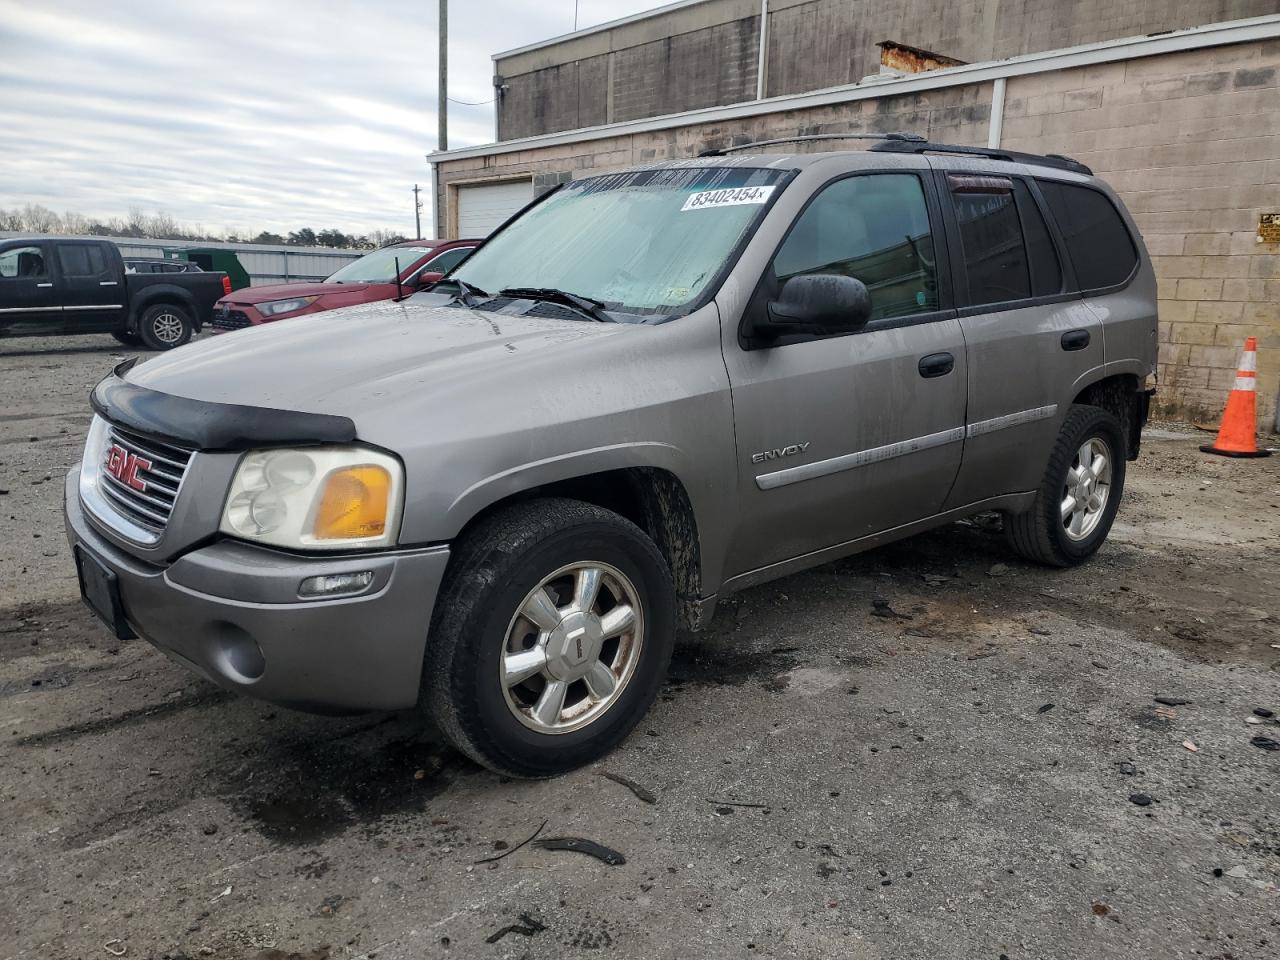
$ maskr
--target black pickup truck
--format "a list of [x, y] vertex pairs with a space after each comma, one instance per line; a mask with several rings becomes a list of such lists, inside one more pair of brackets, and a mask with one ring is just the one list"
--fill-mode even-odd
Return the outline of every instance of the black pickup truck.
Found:
[[105, 240], [43, 238], [0, 240], [0, 337], [108, 333], [126, 345], [165, 350], [184, 344], [210, 320], [213, 304], [232, 289], [226, 274], [214, 272], [182, 273], [128, 273], [116, 244]]

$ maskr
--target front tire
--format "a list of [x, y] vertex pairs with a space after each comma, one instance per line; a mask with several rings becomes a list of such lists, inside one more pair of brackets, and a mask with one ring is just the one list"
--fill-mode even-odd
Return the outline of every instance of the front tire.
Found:
[[640, 529], [617, 514], [580, 501], [544, 499], [508, 507], [481, 521], [457, 546], [436, 605], [424, 665], [424, 705], [447, 738], [470, 758], [499, 773], [528, 778], [555, 776], [598, 759], [619, 743], [653, 704], [670, 660], [676, 629], [675, 597], [670, 571], [655, 545]]
[[146, 309], [139, 324], [139, 335], [142, 343], [149, 349], [159, 351], [169, 350], [185, 344], [191, 339], [195, 324], [186, 309], [175, 304], [164, 303], [150, 306]]
[[1094, 406], [1074, 405], [1069, 410], [1051, 454], [1045, 475], [1030, 511], [1005, 517], [1005, 533], [1012, 548], [1024, 558], [1059, 568], [1076, 565], [1091, 556], [1106, 539], [1120, 505], [1126, 473], [1124, 431], [1119, 421], [1111, 412]]

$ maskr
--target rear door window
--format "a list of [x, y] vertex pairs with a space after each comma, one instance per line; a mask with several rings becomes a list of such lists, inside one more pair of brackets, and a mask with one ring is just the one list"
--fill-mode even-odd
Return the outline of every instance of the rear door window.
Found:
[[1038, 180], [1039, 187], [1064, 238], [1068, 254], [1081, 289], [1086, 291], [1110, 287], [1126, 282], [1137, 266], [1137, 251], [1132, 238], [1118, 210], [1106, 195], [1091, 188], [1047, 180]]
[[1063, 278], [1057, 250], [1038, 204], [1024, 181], [1018, 178], [1014, 183], [1014, 194], [1022, 223], [1031, 277], [1033, 296], [1037, 297], [1054, 295], [1062, 292]]
[[60, 266], [64, 277], [97, 277], [107, 272], [107, 261], [101, 247], [95, 244], [71, 244], [58, 244], [57, 251]]
[[1015, 201], [1013, 179], [1002, 176], [950, 174], [947, 179], [961, 239], [963, 269], [967, 279], [970, 305], [984, 305], [1030, 298], [1032, 294], [1031, 272], [1018, 208]]

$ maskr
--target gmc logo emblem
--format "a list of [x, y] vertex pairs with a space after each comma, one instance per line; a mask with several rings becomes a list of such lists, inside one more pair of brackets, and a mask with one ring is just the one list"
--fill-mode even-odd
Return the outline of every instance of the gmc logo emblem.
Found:
[[118, 444], [110, 447], [106, 454], [105, 468], [112, 476], [126, 485], [138, 491], [146, 491], [147, 483], [138, 477], [138, 472], [149, 470], [152, 466], [152, 462], [126, 450]]

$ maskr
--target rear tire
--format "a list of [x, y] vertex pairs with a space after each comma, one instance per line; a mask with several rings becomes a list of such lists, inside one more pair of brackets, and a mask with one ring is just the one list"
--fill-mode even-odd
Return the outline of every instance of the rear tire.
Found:
[[137, 334], [127, 331], [112, 331], [111, 336], [123, 345], [135, 348], [142, 345], [142, 340]]
[[139, 324], [139, 336], [143, 345], [152, 350], [162, 351], [172, 349], [185, 344], [190, 340], [194, 329], [194, 324], [190, 315], [184, 307], [170, 303], [154, 304], [146, 309]]
[[1124, 431], [1118, 419], [1110, 412], [1094, 406], [1073, 405], [1068, 412], [1050, 457], [1046, 472], [1031, 509], [1024, 513], [1006, 515], [1004, 527], [1009, 544], [1020, 556], [1046, 565], [1065, 567], [1078, 564], [1096, 552], [1107, 537], [1122, 498], [1126, 469]]
[[676, 629], [675, 597], [671, 576], [661, 553], [641, 530], [617, 514], [580, 501], [545, 499], [513, 505], [483, 520], [457, 544], [437, 601], [424, 662], [423, 705], [452, 744], [477, 762], [502, 774], [527, 778], [551, 777], [594, 761], [616, 746], [634, 727], [654, 701], [670, 661]]

